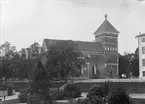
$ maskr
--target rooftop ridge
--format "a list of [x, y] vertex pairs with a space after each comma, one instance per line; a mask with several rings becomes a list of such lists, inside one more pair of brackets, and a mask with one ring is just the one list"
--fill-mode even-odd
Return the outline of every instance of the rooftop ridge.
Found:
[[94, 33], [96, 36], [97, 34], [98, 33], [103, 32], [107, 32], [114, 33], [118, 34], [119, 32], [107, 19], [107, 14], [105, 14], [105, 19], [101, 25], [99, 27]]

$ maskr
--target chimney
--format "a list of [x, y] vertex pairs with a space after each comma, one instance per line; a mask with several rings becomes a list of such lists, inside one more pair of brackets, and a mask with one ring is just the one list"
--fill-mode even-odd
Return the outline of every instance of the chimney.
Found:
[[141, 35], [141, 32], [139, 32], [139, 35]]

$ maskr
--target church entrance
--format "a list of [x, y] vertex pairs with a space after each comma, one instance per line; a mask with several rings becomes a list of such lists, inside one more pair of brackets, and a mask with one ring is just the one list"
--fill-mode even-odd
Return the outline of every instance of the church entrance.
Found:
[[95, 78], [99, 78], [100, 74], [98, 69], [97, 66], [98, 65], [93, 65], [92, 68], [92, 77]]
[[111, 65], [107, 65], [108, 75], [109, 78], [115, 78], [117, 73], [117, 65], [113, 65], [109, 64]]

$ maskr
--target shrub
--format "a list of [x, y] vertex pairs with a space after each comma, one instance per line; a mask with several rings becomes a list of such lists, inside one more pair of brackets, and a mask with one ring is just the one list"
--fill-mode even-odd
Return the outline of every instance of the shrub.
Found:
[[28, 99], [28, 94], [27, 89], [23, 89], [25, 90], [22, 90], [18, 96], [20, 102], [22, 103], [26, 103]]
[[93, 104], [103, 104], [103, 100], [101, 96], [92, 96], [91, 100], [90, 98], [90, 103]]
[[102, 88], [98, 85], [94, 85], [90, 87], [89, 92], [87, 96], [88, 97], [90, 98], [94, 96], [98, 96], [103, 97], [103, 92]]
[[45, 102], [41, 102], [45, 100], [42, 100], [42, 96], [39, 94], [30, 94], [28, 98], [27, 104], [40, 104]]
[[87, 95], [87, 97], [89, 101], [90, 104], [103, 104], [103, 91], [101, 87], [102, 86], [96, 85], [94, 85], [90, 87], [89, 92]]
[[60, 100], [64, 99], [64, 93], [58, 90], [54, 90], [50, 92], [50, 95], [53, 100]]
[[109, 92], [110, 92], [111, 88], [113, 85], [113, 83], [109, 81], [107, 81], [101, 86], [102, 88], [103, 93], [103, 97], [104, 97], [108, 96]]
[[86, 99], [78, 99], [76, 102], [76, 104], [91, 104], [89, 98], [84, 98]]
[[5, 83], [0, 83], [0, 90], [6, 90], [8, 87], [9, 86]]
[[64, 88], [63, 92], [65, 96], [66, 97], [70, 97], [68, 98], [72, 97], [75, 98], [73, 97], [77, 97], [81, 96], [81, 91], [78, 87], [77, 88], [75, 84], [67, 84]]
[[83, 100], [78, 101], [77, 104], [107, 104], [105, 103], [110, 104], [130, 104], [130, 100], [128, 95], [125, 90], [123, 85], [120, 84], [122, 83], [116, 83], [118, 84], [110, 82], [105, 82], [103, 85], [99, 86], [100, 85], [95, 85], [91, 86], [87, 95], [87, 98]]
[[125, 91], [123, 87], [118, 84], [119, 85], [114, 86], [109, 93], [108, 98], [108, 104], [130, 104], [130, 101], [129, 96]]

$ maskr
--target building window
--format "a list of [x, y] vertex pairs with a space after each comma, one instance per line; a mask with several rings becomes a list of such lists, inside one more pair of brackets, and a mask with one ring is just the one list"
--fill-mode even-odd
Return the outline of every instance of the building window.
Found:
[[142, 42], [145, 42], [145, 38], [142, 38]]
[[145, 64], [145, 59], [142, 59], [142, 65], [144, 68]]
[[145, 71], [144, 72], [143, 70], [142, 75], [145, 76]]
[[143, 47], [142, 48], [142, 54], [145, 54], [145, 46]]
[[113, 50], [114, 52], [114, 47]]
[[107, 50], [106, 46], [105, 49], [106, 50]]
[[94, 74], [96, 74], [96, 66], [94, 66]]
[[92, 66], [92, 74], [94, 74], [94, 66]]
[[84, 67], [82, 66], [81, 70], [81, 74], [85, 73], [84, 72]]
[[96, 66], [92, 66], [92, 74], [96, 74]]

